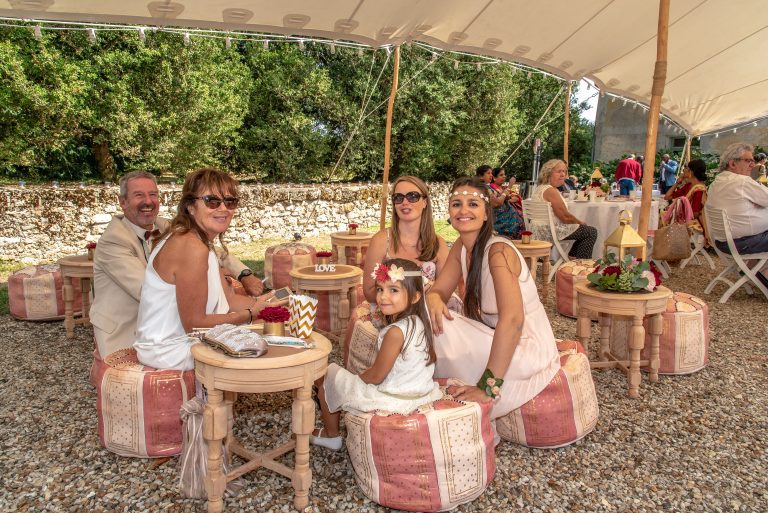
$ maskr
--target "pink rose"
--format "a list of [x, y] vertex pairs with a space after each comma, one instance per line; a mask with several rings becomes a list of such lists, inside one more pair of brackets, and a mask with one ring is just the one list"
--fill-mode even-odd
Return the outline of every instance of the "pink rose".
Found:
[[493, 378], [487, 378], [486, 383], [488, 386], [493, 387], [495, 384], [495, 379]]

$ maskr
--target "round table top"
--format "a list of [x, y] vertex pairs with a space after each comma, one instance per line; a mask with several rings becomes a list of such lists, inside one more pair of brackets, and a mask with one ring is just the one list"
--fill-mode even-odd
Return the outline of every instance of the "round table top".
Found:
[[526, 249], [534, 250], [543, 249], [551, 249], [552, 243], [547, 241], [537, 240], [532, 239], [528, 244], [523, 244], [521, 240], [516, 239], [512, 241], [516, 248], [522, 251]]
[[192, 346], [191, 351], [195, 360], [212, 366], [228, 369], [235, 369], [258, 370], [283, 368], [306, 364], [322, 359], [330, 353], [332, 348], [331, 342], [321, 334], [313, 331], [309, 339], [316, 347], [307, 349], [279, 346], [269, 346], [267, 352], [260, 357], [252, 358], [241, 358], [231, 357], [219, 351], [204, 343], [197, 343]]
[[88, 259], [88, 255], [75, 255], [73, 256], [67, 256], [60, 259], [57, 262], [59, 266], [79, 267], [88, 268], [88, 267], [93, 268], [93, 261]]
[[331, 241], [336, 240], [350, 242], [358, 242], [367, 240], [372, 238], [374, 234], [370, 232], [366, 232], [358, 231], [354, 234], [350, 234], [346, 231], [337, 232], [331, 233]]
[[356, 278], [362, 275], [362, 269], [356, 266], [344, 264], [328, 264], [335, 266], [335, 271], [316, 271], [314, 266], [307, 266], [290, 270], [289, 275], [294, 278], [303, 279], [316, 280], [337, 279]]
[[579, 294], [602, 299], [615, 300], [619, 299], [633, 301], [648, 301], [668, 298], [672, 296], [672, 292], [669, 288], [662, 286], [658, 286], [657, 289], [651, 292], [626, 292], [602, 291], [592, 286], [588, 281], [581, 281], [575, 285], [575, 289]]

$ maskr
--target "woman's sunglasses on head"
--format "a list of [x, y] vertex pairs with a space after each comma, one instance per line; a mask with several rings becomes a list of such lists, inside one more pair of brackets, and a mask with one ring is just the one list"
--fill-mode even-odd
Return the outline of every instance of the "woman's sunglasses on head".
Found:
[[416, 191], [412, 191], [404, 194], [402, 193], [394, 193], [392, 196], [392, 200], [394, 204], [402, 204], [405, 199], [407, 199], [409, 203], [415, 203], [423, 197], [427, 197]]
[[238, 206], [239, 202], [239, 198], [230, 196], [224, 197], [223, 199], [217, 196], [213, 195], [205, 195], [198, 197], [194, 197], [195, 200], [201, 199], [208, 208], [213, 209], [217, 209], [223, 202], [225, 206], [228, 210], [234, 210]]

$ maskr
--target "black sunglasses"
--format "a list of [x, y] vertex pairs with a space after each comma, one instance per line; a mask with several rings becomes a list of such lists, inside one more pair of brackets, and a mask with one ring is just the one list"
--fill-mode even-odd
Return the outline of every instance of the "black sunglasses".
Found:
[[412, 191], [405, 194], [401, 193], [394, 193], [392, 196], [392, 200], [394, 204], [402, 204], [405, 199], [407, 199], [409, 203], [415, 203], [421, 199], [426, 197], [426, 195], [422, 195], [420, 192]]
[[233, 210], [237, 207], [239, 202], [239, 198], [230, 196], [226, 197], [222, 199], [217, 196], [213, 195], [205, 195], [200, 197], [193, 197], [194, 200], [201, 199], [208, 208], [213, 209], [217, 209], [223, 202], [225, 206], [228, 210]]

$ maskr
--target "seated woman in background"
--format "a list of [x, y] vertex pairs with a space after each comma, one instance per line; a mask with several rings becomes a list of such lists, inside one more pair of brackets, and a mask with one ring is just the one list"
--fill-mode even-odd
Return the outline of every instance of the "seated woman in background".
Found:
[[[701, 159], [696, 159], [687, 163], [677, 180], [673, 185], [665, 194], [664, 199], [673, 202], [666, 210], [670, 213], [675, 199], [685, 197], [690, 205], [693, 219], [688, 222], [688, 226], [700, 232], [704, 232], [703, 209], [707, 199], [706, 176], [706, 163]], [[684, 215], [686, 207], [681, 208], [677, 210]], [[665, 220], [670, 218], [671, 214], [663, 216]]]
[[[223, 235], [229, 226], [239, 201], [237, 182], [228, 174], [214, 169], [204, 168], [189, 174], [185, 180], [178, 212], [165, 232], [161, 234], [149, 258], [141, 294], [137, 324], [137, 339], [134, 345], [140, 363], [160, 369], [190, 370], [195, 366], [190, 350], [193, 340], [186, 335], [194, 328], [207, 328], [226, 323], [243, 324], [252, 322], [273, 296], [273, 292], [254, 298], [234, 294], [226, 282], [213, 247], [217, 237], [224, 248]], [[287, 300], [270, 302], [271, 307], [287, 304]]]
[[502, 189], [495, 182], [495, 178], [499, 175], [506, 177], [503, 168], [492, 169], [487, 165], [480, 165], [476, 171], [476, 176], [480, 178], [485, 182], [492, 207], [494, 210], [494, 229], [501, 235], [515, 239], [520, 239], [520, 234], [525, 228], [521, 210], [517, 210], [512, 203], [514, 201], [521, 202], [522, 200], [519, 195], [514, 193], [512, 188]]
[[345, 367], [349, 362], [350, 353], [367, 355], [355, 360], [364, 360], [366, 364], [375, 351], [375, 340], [352, 339], [352, 331], [358, 318], [372, 322], [377, 329], [384, 326], [384, 317], [376, 306], [376, 282], [372, 275], [374, 267], [385, 260], [396, 258], [409, 260], [419, 265], [425, 278], [431, 283], [442, 268], [448, 255], [448, 247], [444, 239], [435, 232], [431, 201], [427, 185], [419, 178], [412, 176], [400, 176], [394, 183], [390, 199], [392, 203], [392, 222], [390, 227], [381, 230], [373, 236], [365, 254], [363, 270], [363, 291], [366, 301], [358, 306], [350, 319], [343, 351]]
[[[583, 259], [591, 259], [593, 248], [597, 238], [597, 229], [580, 220], [570, 213], [558, 189], [564, 182], [568, 170], [563, 160], [553, 159], [543, 164], [540, 170], [537, 182], [537, 186], [532, 195], [531, 199], [539, 201], [546, 201], [551, 203], [554, 216], [555, 231], [559, 241], [570, 240], [575, 241], [569, 252], [568, 257]], [[532, 223], [531, 229], [534, 233], [534, 238], [542, 240], [551, 240], [549, 227]]]

